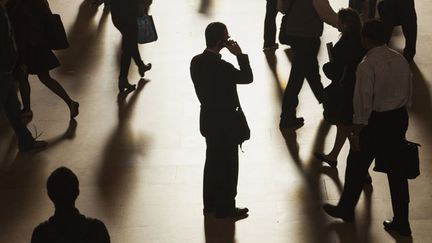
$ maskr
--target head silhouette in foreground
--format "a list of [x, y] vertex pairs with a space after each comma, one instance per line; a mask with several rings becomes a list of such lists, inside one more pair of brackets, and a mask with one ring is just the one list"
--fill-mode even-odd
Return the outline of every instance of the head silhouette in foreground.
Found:
[[47, 183], [47, 189], [48, 195], [55, 207], [55, 214], [47, 220], [36, 227], [33, 233], [31, 243], [69, 242], [86, 243], [110, 243], [110, 238], [108, 232], [103, 222], [96, 219], [89, 218], [81, 214], [75, 206], [76, 200], [79, 194], [79, 181], [76, 175], [69, 169], [65, 167], [60, 167], [50, 174]]

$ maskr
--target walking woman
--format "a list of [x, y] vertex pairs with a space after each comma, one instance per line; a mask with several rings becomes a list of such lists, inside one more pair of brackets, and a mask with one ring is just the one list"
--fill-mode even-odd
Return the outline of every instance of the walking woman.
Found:
[[328, 122], [337, 126], [337, 131], [335, 141], [333, 148], [329, 154], [314, 153], [316, 158], [327, 163], [332, 167], [336, 167], [337, 163], [337, 158], [348, 136], [347, 131], [352, 126], [353, 108], [353, 95], [356, 77], [355, 74], [357, 67], [364, 55], [365, 51], [361, 43], [361, 21], [358, 13], [351, 8], [341, 9], [338, 13], [338, 29], [341, 33], [341, 37], [332, 49], [331, 54], [332, 60], [323, 66], [324, 73], [332, 81], [331, 85], [326, 90], [329, 101], [325, 112], [327, 113], [325, 117]]
[[151, 64], [146, 64], [142, 61], [138, 47], [138, 34], [137, 17], [147, 14], [152, 1], [153, 0], [111, 0], [111, 10], [113, 25], [122, 33], [122, 44], [121, 63], [118, 87], [120, 92], [130, 92], [136, 89], [136, 84], [130, 84], [128, 80], [128, 73], [132, 58], [137, 66], [140, 76], [143, 77], [146, 71], [151, 70]]
[[19, 81], [19, 88], [21, 95], [23, 106], [22, 113], [23, 117], [31, 118], [33, 114], [31, 110], [30, 93], [31, 89], [28, 79], [29, 74], [37, 75], [39, 80], [47, 87], [64, 101], [69, 108], [71, 120], [79, 114], [79, 103], [71, 99], [62, 86], [54, 79], [50, 75], [49, 71], [59, 66], [60, 63], [48, 45], [47, 34], [47, 18], [51, 13], [47, 0], [16, 0], [10, 2], [11, 6], [8, 8], [15, 34], [19, 56], [19, 61], [16, 73], [17, 73]]

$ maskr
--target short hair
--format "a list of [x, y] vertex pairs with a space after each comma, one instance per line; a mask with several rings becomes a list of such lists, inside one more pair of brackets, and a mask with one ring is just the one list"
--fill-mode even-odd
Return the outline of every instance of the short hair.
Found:
[[352, 33], [355, 34], [360, 34], [362, 26], [359, 14], [356, 10], [349, 8], [342, 8], [344, 9], [340, 9], [338, 13], [338, 17], [341, 22], [347, 26], [346, 32]]
[[369, 20], [365, 22], [361, 33], [363, 37], [368, 39], [375, 44], [380, 45], [385, 44], [387, 41], [385, 27], [382, 21], [375, 19], [373, 20]]
[[75, 202], [76, 198], [78, 197], [79, 191], [79, 182], [77, 176], [69, 169], [65, 167], [59, 167], [51, 173], [47, 181], [47, 187], [48, 195], [55, 205], [67, 205]]
[[219, 41], [224, 40], [225, 35], [226, 25], [220, 22], [212, 22], [207, 26], [205, 31], [206, 45], [208, 48], [215, 47]]

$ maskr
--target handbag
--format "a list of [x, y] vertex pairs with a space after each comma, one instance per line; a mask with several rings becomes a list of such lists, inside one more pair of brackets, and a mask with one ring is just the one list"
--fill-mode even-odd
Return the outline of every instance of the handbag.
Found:
[[288, 34], [286, 28], [288, 20], [288, 16], [291, 11], [294, 4], [295, 0], [288, 0], [290, 1], [284, 0], [279, 0], [278, 3], [278, 8], [283, 8], [281, 9], [277, 9], [285, 15], [282, 18], [279, 34], [279, 43], [287, 45], [291, 45], [292, 42], [289, 35]]
[[151, 15], [144, 15], [137, 18], [138, 34], [138, 40], [137, 40], [139, 44], [143, 44], [156, 41], [158, 37], [154, 23], [153, 19]]
[[64, 26], [62, 21], [60, 15], [56, 14], [49, 14], [47, 20], [47, 35], [48, 45], [51, 50], [58, 50], [65, 49], [69, 47], [69, 44]]
[[246, 118], [241, 108], [237, 108], [239, 109], [235, 112], [235, 117], [236, 121], [235, 123], [237, 127], [235, 130], [236, 132], [237, 130], [237, 135], [238, 141], [240, 145], [245, 141], [250, 139], [250, 135], [251, 135], [249, 126], [248, 125]]

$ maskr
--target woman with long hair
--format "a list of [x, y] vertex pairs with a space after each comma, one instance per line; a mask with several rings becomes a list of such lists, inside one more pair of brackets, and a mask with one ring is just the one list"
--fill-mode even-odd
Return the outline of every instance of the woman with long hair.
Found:
[[325, 108], [325, 119], [332, 124], [336, 125], [337, 131], [335, 141], [333, 148], [329, 154], [315, 153], [315, 157], [327, 163], [333, 167], [337, 167], [337, 158], [348, 136], [347, 131], [352, 124], [353, 108], [353, 95], [356, 77], [355, 74], [357, 67], [365, 54], [365, 51], [361, 43], [361, 32], [362, 24], [358, 13], [354, 9], [346, 8], [338, 11], [338, 29], [341, 33], [340, 38], [331, 51], [331, 62], [326, 63], [323, 67], [324, 73], [332, 82], [327, 89], [328, 102]]

